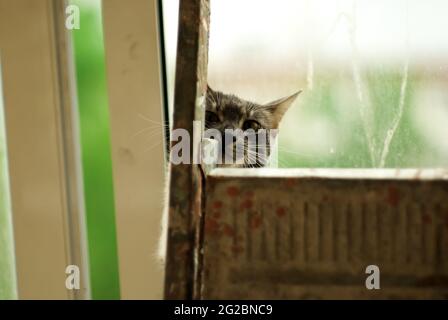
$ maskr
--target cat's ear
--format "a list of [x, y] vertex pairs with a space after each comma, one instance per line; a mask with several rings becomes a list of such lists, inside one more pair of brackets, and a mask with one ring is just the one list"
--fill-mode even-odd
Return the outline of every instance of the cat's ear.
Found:
[[286, 112], [292, 104], [296, 99], [298, 95], [303, 91], [299, 89], [299, 91], [291, 95], [274, 101], [264, 105], [264, 107], [268, 109], [273, 115], [275, 118], [277, 123], [279, 123]]
[[207, 94], [212, 94], [212, 96], [215, 92], [207, 83]]
[[210, 108], [215, 109], [216, 107], [216, 102], [217, 100], [216, 93], [207, 83], [207, 94], [206, 92], [207, 100], [207, 106]]

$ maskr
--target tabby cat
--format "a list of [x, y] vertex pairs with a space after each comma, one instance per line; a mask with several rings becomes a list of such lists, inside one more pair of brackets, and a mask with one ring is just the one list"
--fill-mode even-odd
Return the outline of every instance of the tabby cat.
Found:
[[[212, 132], [219, 133], [221, 137], [213, 136], [213, 138], [220, 140], [220, 167], [241, 167], [245, 168], [254, 167], [261, 167], [265, 165], [270, 152], [270, 141], [268, 137], [265, 152], [260, 153], [260, 145], [255, 145], [251, 150], [248, 145], [244, 135], [235, 134], [235, 132], [250, 132], [257, 133], [264, 130], [278, 129], [280, 122], [284, 115], [301, 91], [299, 91], [291, 95], [266, 104], [259, 104], [242, 99], [232, 94], [226, 94], [212, 89], [208, 86], [206, 98], [205, 133]], [[168, 223], [168, 204], [166, 200], [162, 221], [161, 232], [158, 255], [160, 260], [164, 262], [166, 251], [166, 247]], [[238, 152], [231, 152], [232, 156], [231, 161], [225, 161], [229, 150], [235, 151], [236, 144], [242, 140], [240, 139], [245, 139], [242, 143], [244, 152], [239, 154], [244, 158], [237, 162]], [[169, 173], [167, 178], [169, 182]], [[168, 195], [168, 191], [164, 194]], [[229, 134], [232, 135], [229, 139]]]

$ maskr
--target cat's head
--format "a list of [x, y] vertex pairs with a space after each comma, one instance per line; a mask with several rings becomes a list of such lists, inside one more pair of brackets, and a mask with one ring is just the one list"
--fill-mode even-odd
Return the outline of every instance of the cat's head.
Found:
[[[281, 121], [286, 112], [295, 100], [301, 91], [299, 91], [291, 95], [266, 104], [259, 104], [242, 99], [237, 96], [216, 91], [208, 87], [207, 92], [206, 106], [205, 125], [205, 129], [214, 129], [220, 132], [222, 137], [221, 146], [221, 152], [220, 156], [224, 162], [224, 154], [231, 149], [236, 157], [236, 143], [241, 140], [244, 146], [244, 164], [221, 165], [228, 167], [261, 167], [264, 161], [253, 163], [254, 156], [262, 157], [257, 148], [248, 148], [248, 143], [241, 135], [235, 134], [233, 135], [233, 143], [225, 143], [231, 141], [231, 139], [226, 140], [228, 130], [232, 130], [235, 132], [254, 132], [256, 133], [278, 128]], [[267, 141], [267, 157], [270, 153], [269, 138]]]

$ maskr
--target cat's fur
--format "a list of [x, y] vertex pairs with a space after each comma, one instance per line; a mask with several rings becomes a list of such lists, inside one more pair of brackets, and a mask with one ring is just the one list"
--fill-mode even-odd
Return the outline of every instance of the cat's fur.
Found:
[[[262, 129], [268, 130], [273, 129], [278, 129], [280, 122], [284, 115], [301, 91], [299, 91], [290, 96], [265, 104], [259, 104], [245, 100], [231, 94], [227, 94], [211, 89], [209, 86], [207, 90], [206, 103], [205, 128], [218, 130], [224, 138], [226, 129], [237, 129], [246, 130], [249, 128], [255, 131]], [[166, 193], [165, 206], [162, 219], [161, 232], [158, 254], [160, 260], [163, 264], [166, 253], [166, 249], [168, 222], [168, 197], [170, 173], [168, 169], [166, 184]], [[245, 154], [244, 164], [219, 165], [223, 167], [260, 167], [264, 165], [259, 161], [254, 164], [249, 164]], [[235, 143], [226, 146], [222, 142], [222, 152], [226, 148], [234, 148]]]
[[[219, 130], [221, 137], [221, 151], [220, 155], [221, 159], [219, 166], [224, 167], [263, 167], [267, 162], [270, 151], [270, 142], [268, 138], [264, 148], [265, 153], [261, 152], [261, 146], [257, 143], [254, 149], [248, 148], [247, 136], [234, 134], [233, 139], [226, 136], [225, 129], [236, 130], [240, 130], [247, 133], [251, 129], [254, 133], [263, 132], [268, 132], [272, 129], [278, 129], [279, 124], [285, 113], [297, 97], [300, 91], [292, 95], [272, 102], [267, 104], [259, 104], [245, 100], [231, 94], [226, 94], [212, 89], [208, 86], [205, 121], [205, 128]], [[236, 142], [240, 142], [244, 148], [244, 159], [243, 163], [237, 164], [238, 163], [225, 164], [225, 158], [224, 154], [232, 149], [233, 151], [233, 160], [236, 160]], [[226, 138], [229, 138], [230, 143], [225, 142]]]

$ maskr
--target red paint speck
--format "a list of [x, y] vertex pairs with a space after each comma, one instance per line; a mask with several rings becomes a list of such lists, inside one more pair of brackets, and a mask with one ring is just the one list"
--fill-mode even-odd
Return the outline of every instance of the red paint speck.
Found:
[[207, 219], [204, 226], [206, 233], [213, 235], [217, 234], [219, 230], [219, 224], [216, 220], [212, 219]]
[[239, 191], [237, 187], [231, 186], [227, 188], [227, 193], [229, 196], [234, 197], [238, 195], [239, 193]]
[[215, 201], [213, 204], [213, 208], [215, 209], [219, 209], [222, 208], [223, 204], [221, 201]]
[[240, 209], [248, 209], [252, 208], [253, 204], [253, 202], [249, 199], [247, 199], [243, 201], [240, 206]]
[[391, 206], [396, 207], [400, 201], [400, 195], [398, 189], [395, 187], [391, 187], [388, 189], [387, 200], [387, 201]]
[[252, 229], [256, 229], [260, 227], [262, 223], [262, 220], [260, 216], [256, 215], [252, 217], [250, 221], [250, 225]]
[[281, 207], [279, 207], [278, 209], [277, 207], [276, 213], [279, 218], [280, 216], [280, 218], [285, 216], [286, 212], [285, 208]]
[[235, 245], [231, 247], [232, 252], [236, 255], [238, 255], [243, 252], [243, 248], [241, 246]]
[[286, 187], [291, 188], [295, 186], [296, 184], [296, 180], [291, 179], [287, 179], [285, 182]]
[[224, 224], [223, 227], [223, 232], [226, 236], [233, 237], [235, 233], [233, 228], [227, 224]]
[[432, 219], [431, 216], [430, 216], [427, 214], [423, 214], [422, 217], [422, 223], [425, 224], [430, 224], [432, 223]]

